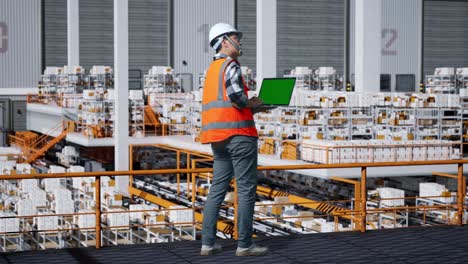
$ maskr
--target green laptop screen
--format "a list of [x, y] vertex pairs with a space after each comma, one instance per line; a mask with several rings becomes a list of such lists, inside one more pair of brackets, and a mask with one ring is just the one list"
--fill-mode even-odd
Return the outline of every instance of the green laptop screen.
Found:
[[264, 105], [282, 105], [286, 106], [290, 104], [290, 102], [292, 95], [296, 79], [294, 78], [275, 78], [269, 79], [265, 78], [262, 83], [261, 88], [259, 95], [259, 98], [262, 99]]

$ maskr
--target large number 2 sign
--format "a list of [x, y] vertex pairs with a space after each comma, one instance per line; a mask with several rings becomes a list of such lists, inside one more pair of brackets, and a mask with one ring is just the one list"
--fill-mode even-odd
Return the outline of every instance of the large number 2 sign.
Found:
[[398, 36], [397, 31], [396, 29], [390, 28], [384, 28], [386, 29], [382, 29], [382, 36], [383, 42], [382, 53], [383, 57], [385, 55], [397, 56], [397, 51], [394, 46], [396, 40]]
[[6, 23], [2, 22], [0, 22], [0, 54], [2, 53], [6, 53], [8, 49], [8, 28]]

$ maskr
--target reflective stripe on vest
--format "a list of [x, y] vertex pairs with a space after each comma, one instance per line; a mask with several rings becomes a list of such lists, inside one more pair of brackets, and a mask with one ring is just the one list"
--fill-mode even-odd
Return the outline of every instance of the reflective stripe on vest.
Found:
[[233, 107], [231, 102], [229, 101], [215, 101], [202, 105], [202, 111], [207, 111], [214, 108], [228, 108]]
[[245, 128], [255, 126], [255, 122], [252, 120], [244, 120], [246, 121], [230, 122], [214, 122], [204, 126], [202, 126], [202, 130], [205, 131], [211, 129], [226, 129]]

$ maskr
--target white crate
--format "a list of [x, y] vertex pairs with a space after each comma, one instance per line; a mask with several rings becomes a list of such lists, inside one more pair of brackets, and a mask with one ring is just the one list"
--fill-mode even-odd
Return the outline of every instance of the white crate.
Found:
[[113, 72], [112, 68], [109, 66], [100, 66], [94, 65], [90, 70], [90, 74], [93, 75], [97, 75], [112, 74]]
[[39, 188], [37, 188], [32, 191], [33, 192], [28, 193], [29, 196], [33, 203], [33, 205], [34, 207], [45, 206], [47, 205], [47, 195], [45, 191]]
[[16, 164], [16, 173], [19, 174], [30, 174], [32, 168], [30, 164], [20, 163], [22, 164]]
[[[404, 190], [396, 189], [397, 188], [382, 187], [384, 188], [379, 188], [375, 189], [378, 191], [380, 197], [384, 199], [400, 198], [404, 198], [405, 197]], [[404, 206], [406, 200], [402, 199], [394, 199], [392, 200], [383, 200], [382, 199], [381, 204], [385, 206]]]
[[98, 94], [96, 90], [93, 90], [89, 89], [87, 90], [83, 90], [83, 99], [92, 100], [96, 99], [98, 96]]
[[[96, 223], [96, 218], [95, 214], [88, 214], [84, 215], [78, 215], [74, 218], [76, 219], [75, 223], [81, 228], [94, 228]], [[79, 213], [94, 213], [94, 211], [88, 210], [80, 210]]]
[[440, 196], [443, 191], [447, 189], [446, 188], [444, 185], [432, 182], [427, 182], [423, 183], [420, 183], [419, 186], [419, 196], [423, 197], [428, 196]]
[[468, 68], [466, 67], [462, 67], [464, 68], [457, 68], [456, 70], [456, 74], [459, 75], [464, 75], [464, 76], [468, 75]]
[[[128, 226], [130, 222], [130, 218], [129, 213], [109, 213], [111, 214], [107, 214], [107, 223], [112, 229], [112, 227], [123, 226]], [[124, 208], [120, 209], [112, 209], [108, 211], [120, 211], [125, 210]]]
[[171, 74], [173, 73], [173, 69], [169, 66], [152, 66], [148, 73], [149, 75], [166, 74]]
[[53, 190], [53, 192], [55, 200], [67, 199], [71, 199], [72, 198], [72, 194], [70, 190], [63, 188], [60, 188]]
[[58, 75], [63, 73], [63, 68], [61, 67], [46, 67], [46, 69], [45, 69], [43, 74], [46, 75]]
[[[177, 223], [181, 223], [192, 222], [193, 220], [193, 211], [190, 209], [186, 209], [188, 210], [170, 210], [169, 213], [169, 218], [170, 222]], [[188, 207], [180, 206], [171, 206], [170, 209], [186, 208]]]
[[132, 100], [142, 100], [143, 98], [143, 91], [141, 90], [129, 90], [129, 99]]
[[18, 213], [19, 216], [35, 215], [36, 213], [36, 208], [35, 208], [32, 200], [28, 199], [21, 199], [23, 200], [19, 200], [18, 204], [16, 205], [16, 209]]
[[[134, 212], [130, 213], [130, 220], [134, 222], [143, 223], [145, 215], [149, 215], [149, 216], [153, 217], [157, 215], [157, 212], [153, 211], [149, 211], [147, 212]], [[154, 207], [149, 205], [143, 204], [130, 204], [129, 209], [130, 211], [137, 210], [152, 210], [157, 209]]]
[[25, 193], [29, 193], [33, 191], [38, 188], [38, 180], [36, 179], [23, 179], [25, 180], [20, 180], [20, 189]]
[[67, 171], [68, 172], [85, 172], [85, 168], [82, 166], [70, 166], [69, 170], [68, 168]]
[[435, 68], [434, 75], [454, 75], [455, 73], [455, 68], [451, 67], [442, 67], [440, 68]]
[[70, 198], [60, 198], [55, 200], [55, 212], [58, 214], [71, 214], [75, 212], [74, 208], [75, 206], [75, 205], [74, 201]]
[[[43, 217], [34, 217], [34, 222], [37, 226], [37, 230], [53, 230], [57, 229], [58, 225], [58, 216], [45, 216]], [[40, 215], [47, 214], [51, 214], [50, 212], [47, 212], [43, 213], [38, 214]]]
[[71, 66], [65, 65], [63, 68], [64, 73], [67, 74], [85, 74], [85, 70], [80, 66]]
[[43, 179], [44, 184], [44, 188], [46, 192], [53, 192], [55, 190], [60, 188], [61, 186], [60, 181], [62, 180], [59, 178], [52, 178], [48, 179]]
[[[81, 228], [92, 228], [96, 227], [96, 215], [94, 214], [87, 214], [85, 215], [78, 215], [74, 217], [76, 226], [77, 225]], [[80, 210], [79, 213], [94, 213], [94, 211], [88, 210]]]
[[[441, 196], [443, 192], [448, 192], [448, 191], [445, 186], [441, 184], [430, 182], [427, 183], [420, 183], [419, 188], [420, 188], [419, 193], [420, 197], [433, 196]], [[451, 197], [441, 197], [427, 198], [434, 200], [446, 203], [451, 203], [455, 202], [455, 197], [453, 196], [449, 196]]]
[[[0, 218], [0, 233], [9, 232], [19, 232], [20, 228], [19, 218]], [[0, 212], [0, 217], [17, 216], [14, 214], [10, 213], [6, 213]]]
[[73, 146], [66, 146], [61, 150], [63, 151], [61, 151], [63, 155], [72, 156], [77, 156], [78, 154], [76, 150]]

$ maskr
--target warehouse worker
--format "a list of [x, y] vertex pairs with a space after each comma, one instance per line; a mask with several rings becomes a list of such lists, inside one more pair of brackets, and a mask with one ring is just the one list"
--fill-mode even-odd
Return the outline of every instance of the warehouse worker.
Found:
[[212, 255], [222, 251], [221, 245], [215, 243], [219, 210], [221, 205], [230, 186], [230, 182], [235, 174], [238, 196], [238, 246], [236, 252], [236, 256], [265, 255], [269, 249], [265, 247], [259, 247], [252, 243], [254, 206], [256, 198], [257, 176], [257, 142], [258, 136], [253, 117], [252, 109], [261, 106], [261, 100], [255, 97], [249, 100], [247, 96], [248, 89], [244, 83], [239, 63], [236, 58], [242, 54], [240, 41], [242, 33], [229, 24], [219, 23], [212, 27], [209, 33], [210, 46], [216, 50], [216, 56], [207, 70], [203, 92], [201, 143], [210, 143], [212, 148], [214, 160], [213, 169], [214, 169], [213, 178], [208, 197], [204, 207], [203, 218], [202, 243], [201, 255]]

